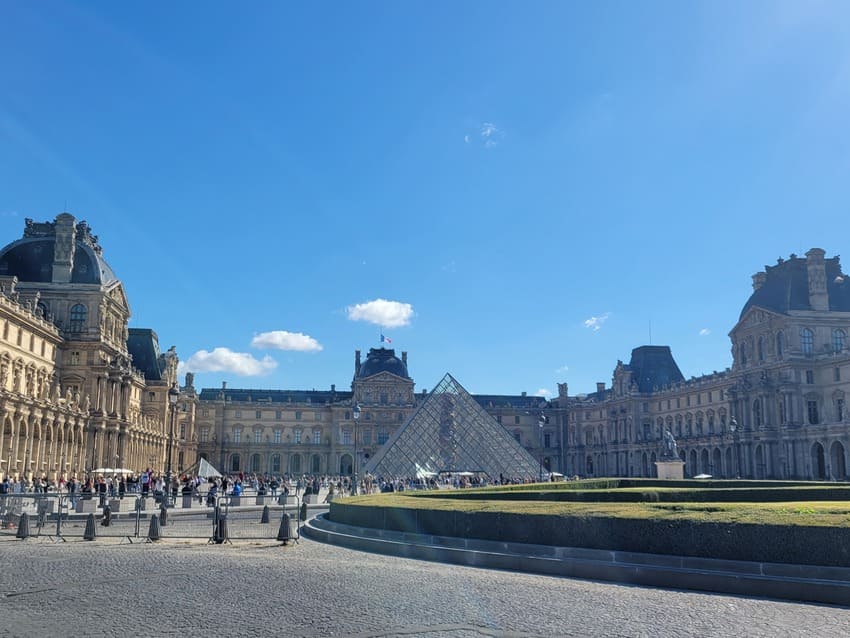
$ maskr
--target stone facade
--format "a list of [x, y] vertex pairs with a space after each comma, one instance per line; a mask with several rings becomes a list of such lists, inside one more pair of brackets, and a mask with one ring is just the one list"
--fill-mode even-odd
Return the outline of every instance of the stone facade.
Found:
[[[341, 392], [333, 386], [327, 391], [228, 389], [225, 384], [219, 389], [205, 389], [201, 391], [197, 419], [198, 453], [224, 471], [298, 475], [309, 474], [351, 475], [357, 469], [358, 473], [425, 398], [425, 394], [415, 392], [413, 379], [408, 374], [406, 351], [398, 358], [393, 349], [371, 349], [364, 361], [359, 350], [355, 352], [352, 388]], [[566, 416], [542, 398], [523, 395], [478, 395], [473, 397], [508, 430], [546, 469], [560, 469], [561, 425]], [[541, 429], [539, 417], [542, 410], [549, 410], [548, 420]], [[362, 410], [359, 420], [352, 418], [355, 404]]]
[[647, 368], [647, 378], [637, 373], [648, 345], [634, 350], [630, 364], [617, 363], [611, 389], [598, 384], [597, 392], [583, 397], [560, 397], [552, 404], [569, 415], [563, 463], [567, 473], [588, 476], [652, 476], [664, 429], [673, 431], [687, 476], [706, 474], [718, 477], [847, 480], [850, 425], [844, 395], [850, 392], [850, 284], [841, 272], [838, 256], [826, 260], [822, 249], [811, 249], [803, 259], [794, 255], [753, 275], [753, 293], [729, 334], [732, 344], [733, 366], [724, 371], [690, 379], [665, 377], [664, 382], [647, 386], [665, 365]]
[[[168, 399], [169, 390], [177, 384], [177, 355], [173, 350], [161, 355], [155, 333], [148, 331], [133, 342], [128, 327], [130, 311], [124, 288], [102, 256], [102, 249], [86, 222], [77, 223], [74, 217], [64, 212], [52, 222], [37, 223], [27, 219], [23, 237], [0, 250], [0, 277], [4, 291], [0, 305], [5, 325], [0, 354], [7, 377], [0, 386], [3, 425], [0, 446], [8, 458], [2, 472], [12, 475], [78, 476], [95, 468], [127, 468], [137, 472], [149, 466], [163, 472], [170, 455], [173, 471], [193, 464], [195, 455], [192, 441], [195, 394], [191, 384], [181, 390], [173, 408]], [[141, 365], [134, 359], [139, 351], [153, 354]]]

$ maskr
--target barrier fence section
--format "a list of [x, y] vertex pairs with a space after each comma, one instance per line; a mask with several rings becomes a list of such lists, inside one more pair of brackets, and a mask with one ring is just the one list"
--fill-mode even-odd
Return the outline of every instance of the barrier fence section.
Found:
[[[131, 542], [138, 540], [158, 540], [162, 538], [199, 538], [218, 543], [226, 542], [232, 539], [299, 540], [301, 523], [306, 516], [306, 507], [297, 496], [238, 496], [202, 497], [186, 494], [164, 508], [158, 499], [135, 495], [113, 498], [71, 496], [64, 494], [16, 494], [0, 495], [0, 536], [47, 536], [56, 540], [71, 538], [121, 537]], [[284, 524], [284, 514], [288, 519]]]

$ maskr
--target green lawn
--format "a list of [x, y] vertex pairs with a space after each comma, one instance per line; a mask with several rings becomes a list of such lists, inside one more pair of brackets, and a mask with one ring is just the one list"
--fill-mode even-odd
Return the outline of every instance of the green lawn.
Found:
[[339, 505], [403, 508], [418, 510], [432, 510], [474, 512], [501, 512], [515, 514], [572, 517], [591, 517], [669, 520], [684, 520], [698, 522], [815, 526], [850, 527], [850, 501], [803, 501], [760, 503], [603, 503], [534, 501], [500, 501], [494, 492], [495, 500], [464, 500], [460, 498], [424, 498], [402, 494], [385, 494], [347, 498], [339, 501]]

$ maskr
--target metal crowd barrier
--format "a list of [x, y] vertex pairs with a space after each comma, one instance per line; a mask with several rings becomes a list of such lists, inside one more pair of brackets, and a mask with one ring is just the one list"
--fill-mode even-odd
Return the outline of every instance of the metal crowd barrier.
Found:
[[[43, 494], [16, 494], [0, 495], [0, 536], [46, 536], [58, 541], [73, 538], [93, 540], [99, 537], [120, 537], [132, 542], [165, 538], [198, 538], [217, 543], [238, 539], [283, 540], [300, 541], [302, 515], [306, 515], [306, 506], [298, 496], [281, 497], [268, 495], [200, 497], [196, 494], [179, 495], [166, 509], [152, 497], [130, 494], [120, 498], [101, 498], [97, 495], [87, 498], [65, 494]], [[284, 514], [288, 515], [288, 529], [283, 522]]]

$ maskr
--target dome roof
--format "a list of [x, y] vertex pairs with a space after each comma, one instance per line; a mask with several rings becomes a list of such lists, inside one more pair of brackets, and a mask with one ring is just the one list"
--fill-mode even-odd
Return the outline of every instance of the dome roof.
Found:
[[366, 359], [360, 367], [357, 377], [364, 378], [372, 376], [382, 372], [387, 372], [406, 379], [410, 379], [405, 363], [395, 356], [395, 349], [377, 348], [371, 348]]
[[[771, 311], [783, 314], [796, 310], [808, 311], [813, 310], [810, 302], [807, 260], [793, 255], [787, 260], [779, 260], [775, 266], [766, 266], [764, 271], [758, 275], [760, 282], [740, 312], [741, 319], [751, 307], [756, 306]], [[842, 273], [839, 256], [823, 260], [824, 265], [829, 307], [830, 311], [850, 311], [850, 284]]]
[[[27, 219], [23, 238], [9, 244], [0, 251], [0, 276], [16, 276], [20, 282], [53, 283], [54, 273], [55, 247], [57, 242], [67, 241], [69, 253], [73, 237], [73, 256], [69, 264], [67, 256], [59, 261], [72, 266], [69, 283], [82, 284], [108, 285], [118, 281], [114, 272], [101, 256], [101, 248], [86, 222], [81, 222], [74, 227], [75, 219], [66, 212], [56, 217], [56, 222], [34, 223], [31, 219]], [[61, 225], [64, 232], [57, 234], [57, 224]]]

